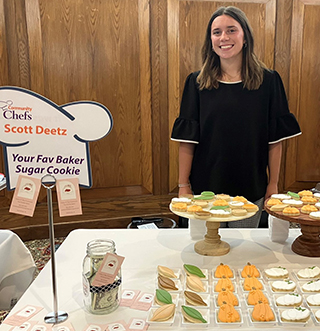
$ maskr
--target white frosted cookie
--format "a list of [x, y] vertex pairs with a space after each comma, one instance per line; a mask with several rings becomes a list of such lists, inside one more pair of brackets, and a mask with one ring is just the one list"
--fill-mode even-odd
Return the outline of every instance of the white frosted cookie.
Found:
[[309, 215], [309, 217], [316, 220], [320, 220], [320, 211], [316, 212], [311, 212]]
[[283, 295], [276, 298], [276, 302], [277, 306], [299, 306], [302, 302], [302, 297], [300, 294], [296, 293], [290, 293]]
[[314, 197], [319, 199], [320, 197], [320, 193], [314, 193], [313, 195]]
[[186, 203], [187, 205], [191, 204], [192, 200], [189, 198], [182, 198], [184, 197], [179, 198], [175, 197], [176, 198], [172, 198], [171, 202], [174, 203]]
[[320, 306], [320, 293], [316, 293], [318, 294], [311, 295], [306, 298], [307, 301], [309, 305], [314, 306]]
[[318, 322], [320, 321], [320, 310], [317, 310], [314, 314]]
[[281, 312], [281, 318], [283, 321], [298, 322], [306, 322], [310, 317], [310, 310], [306, 308], [302, 307], [295, 307], [297, 308], [290, 309], [286, 309]]
[[224, 210], [219, 209], [215, 210], [210, 210], [210, 214], [211, 213], [213, 217], [227, 217], [231, 215], [231, 212], [227, 210]]
[[275, 292], [289, 292], [293, 291], [296, 287], [295, 281], [294, 283], [293, 281], [286, 279], [288, 280], [283, 280], [275, 281], [271, 283], [272, 290]]
[[273, 194], [272, 193], [271, 198], [282, 200], [286, 200], [287, 198], [287, 200], [291, 199], [291, 196], [286, 194]]
[[288, 270], [286, 268], [279, 266], [280, 267], [275, 267], [267, 269], [265, 271], [266, 276], [270, 278], [284, 278], [288, 276]]
[[297, 200], [292, 199], [288, 200], [282, 200], [282, 203], [288, 205], [296, 207], [300, 207], [304, 204], [303, 203], [301, 200]]
[[230, 200], [229, 205], [232, 209], [235, 208], [233, 209], [241, 208], [244, 204], [244, 202], [238, 201], [231, 201]]
[[320, 292], [320, 281], [319, 279], [317, 280], [308, 282], [303, 285], [302, 286], [302, 290], [306, 292]]
[[320, 202], [317, 202], [315, 205], [316, 208], [320, 209]]
[[298, 271], [297, 274], [299, 278], [315, 278], [319, 276], [320, 274], [320, 268], [316, 266], [312, 266], [312, 267], [305, 268]]

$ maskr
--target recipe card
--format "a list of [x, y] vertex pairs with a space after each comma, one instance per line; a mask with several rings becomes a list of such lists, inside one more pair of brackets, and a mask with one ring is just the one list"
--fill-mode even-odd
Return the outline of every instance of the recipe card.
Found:
[[109, 331], [128, 331], [126, 322], [122, 320], [120, 321], [119, 321], [108, 324], [106, 330]]
[[34, 316], [44, 308], [40, 307], [39, 307], [28, 305], [16, 313], [9, 317], [5, 319], [3, 323], [6, 324], [15, 326], [19, 326], [26, 322]]
[[154, 295], [149, 293], [142, 293], [135, 301], [130, 308], [140, 310], [147, 311], [151, 308], [154, 297]]
[[147, 324], [145, 319], [137, 318], [132, 318], [129, 322], [128, 326], [128, 330], [131, 331], [137, 331], [135, 330], [146, 331], [148, 328], [148, 324]]
[[131, 307], [131, 306], [134, 302], [140, 293], [140, 290], [123, 290], [121, 297], [120, 304], [120, 306]]
[[41, 180], [37, 178], [31, 178], [33, 177], [19, 175], [16, 187], [14, 193], [9, 212], [26, 216], [33, 216], [40, 189], [41, 185]]
[[59, 214], [60, 217], [78, 215], [82, 215], [82, 208], [80, 195], [79, 182], [79, 178], [72, 178], [68, 179], [61, 179], [56, 181], [57, 195]]

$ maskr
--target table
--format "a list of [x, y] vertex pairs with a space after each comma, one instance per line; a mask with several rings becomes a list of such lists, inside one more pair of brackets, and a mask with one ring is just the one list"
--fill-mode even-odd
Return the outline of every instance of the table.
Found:
[[[195, 265], [202, 268], [212, 269], [222, 262], [229, 265], [237, 270], [249, 262], [261, 268], [281, 265], [290, 269], [295, 269], [319, 264], [318, 259], [297, 255], [291, 251], [291, 242], [299, 235], [300, 229], [290, 229], [289, 237], [284, 244], [269, 241], [268, 229], [220, 229], [222, 236], [231, 246], [230, 252], [222, 257], [197, 255], [194, 250], [194, 241], [190, 238], [189, 229], [169, 229], [149, 230], [127, 229], [92, 229], [84, 230], [80, 229], [71, 232], [57, 251], [56, 256], [57, 267], [58, 307], [69, 314], [68, 322], [71, 322], [76, 331], [81, 330], [89, 323], [109, 323], [121, 320], [129, 321], [131, 317], [147, 318], [147, 312], [121, 307], [111, 314], [102, 316], [92, 315], [84, 311], [83, 305], [82, 282], [82, 260], [85, 255], [87, 242], [94, 239], [111, 239], [115, 241], [118, 255], [126, 257], [122, 267], [123, 283], [122, 289], [134, 289], [154, 293], [156, 286], [156, 269], [158, 265], [181, 269], [184, 263]], [[43, 320], [43, 317], [53, 309], [53, 304], [51, 282], [51, 266], [49, 262], [9, 314], [11, 315], [29, 304], [44, 307], [44, 309], [35, 316], [38, 321]], [[176, 330], [184, 330], [180, 325], [180, 314], [171, 329]], [[244, 324], [240, 329], [244, 330], [255, 330], [252, 326]], [[11, 328], [3, 323], [0, 327], [0, 331], [5, 331]], [[213, 324], [208, 326], [205, 330], [217, 330], [217, 326]], [[280, 325], [267, 329], [282, 330]], [[313, 323], [311, 327], [307, 326], [303, 330], [310, 330], [314, 328]]]
[[9, 230], [0, 230], [0, 259], [1, 263], [0, 272], [0, 309], [6, 310], [11, 308], [11, 306], [17, 301], [33, 280], [33, 276], [36, 269], [36, 266], [30, 252], [18, 236], [13, 232]]

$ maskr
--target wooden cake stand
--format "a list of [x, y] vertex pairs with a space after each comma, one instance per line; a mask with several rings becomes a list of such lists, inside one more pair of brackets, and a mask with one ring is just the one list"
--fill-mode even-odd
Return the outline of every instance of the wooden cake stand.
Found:
[[[199, 241], [195, 243], [194, 248], [197, 253], [201, 255], [210, 256], [221, 256], [227, 254], [230, 250], [230, 245], [226, 242], [221, 240], [221, 236], [219, 234], [220, 222], [228, 222], [241, 220], [252, 216], [257, 212], [248, 212], [245, 216], [215, 217], [211, 217], [205, 220], [207, 232], [204, 236], [204, 239]], [[179, 216], [190, 219], [190, 218], [195, 219], [192, 213], [182, 212], [173, 211], [170, 203], [170, 207], [171, 212]], [[205, 207], [204, 210], [208, 210]], [[196, 219], [200, 221], [202, 219]]]
[[[300, 213], [300, 216], [292, 217], [284, 215], [280, 212], [275, 212], [270, 210], [270, 207], [266, 206], [269, 199], [266, 199], [264, 209], [271, 215], [283, 220], [291, 222], [299, 223], [301, 228], [301, 235], [296, 238], [292, 244], [291, 248], [293, 252], [299, 255], [310, 257], [320, 257], [320, 221], [312, 219], [306, 214]], [[302, 208], [298, 208], [299, 210]]]

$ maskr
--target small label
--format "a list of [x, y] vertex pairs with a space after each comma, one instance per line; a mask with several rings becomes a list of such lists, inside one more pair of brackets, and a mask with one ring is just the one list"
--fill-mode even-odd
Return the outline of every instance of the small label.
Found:
[[19, 326], [25, 323], [31, 318], [37, 314], [37, 313], [43, 309], [42, 307], [39, 307], [28, 305], [16, 313], [9, 317], [5, 319], [6, 320], [2, 323], [14, 326]]
[[132, 305], [131, 308], [134, 309], [146, 311], [148, 311], [152, 305], [152, 303], [154, 299], [154, 295], [149, 293], [142, 293], [135, 301]]
[[131, 307], [131, 306], [134, 302], [140, 293], [140, 291], [138, 290], [124, 290], [122, 293], [121, 299], [120, 302], [120, 306]]

